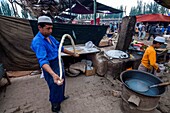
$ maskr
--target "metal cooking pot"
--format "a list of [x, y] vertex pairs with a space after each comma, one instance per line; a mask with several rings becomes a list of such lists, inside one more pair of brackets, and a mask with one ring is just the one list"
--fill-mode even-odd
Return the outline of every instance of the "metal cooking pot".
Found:
[[136, 70], [129, 70], [121, 73], [120, 78], [123, 84], [122, 91], [122, 96], [121, 94], [122, 102], [122, 107], [124, 111], [124, 112], [129, 113], [155, 113], [156, 108], [158, 105], [161, 95], [162, 94], [164, 93], [166, 88], [165, 86], [161, 87], [158, 87], [152, 88], [145, 92], [140, 92], [140, 88], [142, 88], [142, 84], [147, 84], [148, 86], [159, 83], [162, 83], [162, 81], [157, 77], [149, 73]]
[[155, 96], [159, 96], [165, 92], [166, 86], [164, 86], [152, 88], [145, 92], [140, 92], [140, 91], [142, 88], [143, 87], [142, 84], [147, 84], [149, 86], [156, 84], [162, 83], [161, 79], [160, 79], [157, 77], [149, 73], [137, 70], [127, 70], [129, 71], [125, 71], [121, 73], [120, 78], [122, 82], [125, 86], [126, 87], [131, 90], [135, 92], [143, 95], [148, 96], [154, 97]]

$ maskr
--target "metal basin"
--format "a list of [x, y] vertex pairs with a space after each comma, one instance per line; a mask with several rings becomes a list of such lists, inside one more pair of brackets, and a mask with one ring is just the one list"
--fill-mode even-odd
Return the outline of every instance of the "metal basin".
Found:
[[162, 83], [162, 81], [157, 77], [149, 73], [144, 72], [136, 70], [127, 70], [129, 71], [125, 71], [121, 73], [120, 78], [122, 82], [125, 86], [126, 87], [131, 90], [135, 92], [143, 95], [148, 96], [154, 97], [155, 96], [159, 96], [165, 92], [166, 86], [152, 88], [145, 92], [140, 92], [140, 89], [141, 91], [143, 87], [142, 84], [145, 84], [149, 86], [152, 85]]

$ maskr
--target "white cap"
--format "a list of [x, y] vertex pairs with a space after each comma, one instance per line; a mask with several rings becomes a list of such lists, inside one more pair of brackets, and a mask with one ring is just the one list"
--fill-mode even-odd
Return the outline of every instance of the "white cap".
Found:
[[160, 36], [158, 36], [153, 40], [161, 43], [165, 43], [165, 38]]
[[50, 17], [46, 16], [40, 16], [38, 19], [38, 23], [52, 23], [52, 21]]

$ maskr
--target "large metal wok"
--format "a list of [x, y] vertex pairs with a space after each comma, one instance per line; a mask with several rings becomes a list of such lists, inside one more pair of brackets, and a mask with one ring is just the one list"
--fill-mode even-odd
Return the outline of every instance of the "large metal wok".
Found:
[[151, 88], [148, 90], [143, 92], [143, 87], [144, 89], [146, 85], [149, 86], [156, 84], [162, 83], [162, 81], [157, 77], [149, 73], [141, 71], [135, 70], [127, 70], [129, 71], [125, 71], [121, 73], [120, 78], [123, 84], [129, 89], [137, 93], [139, 93], [143, 95], [150, 96], [159, 96], [165, 92], [166, 86], [163, 86]]

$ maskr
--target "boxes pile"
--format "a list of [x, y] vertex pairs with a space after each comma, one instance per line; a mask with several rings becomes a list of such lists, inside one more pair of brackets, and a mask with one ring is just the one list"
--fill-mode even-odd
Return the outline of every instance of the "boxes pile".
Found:
[[96, 70], [92, 65], [92, 61], [88, 60], [83, 60], [80, 62], [85, 62], [86, 64], [85, 75], [88, 76], [95, 75], [96, 71]]

